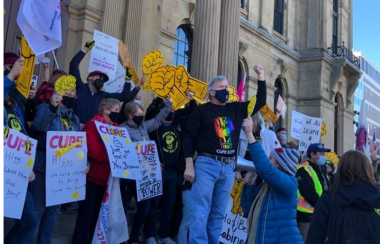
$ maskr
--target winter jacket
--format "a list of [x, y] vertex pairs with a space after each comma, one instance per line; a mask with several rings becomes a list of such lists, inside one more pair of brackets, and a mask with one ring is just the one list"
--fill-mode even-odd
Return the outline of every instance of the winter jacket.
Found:
[[327, 236], [328, 229], [329, 219], [336, 207], [339, 206], [345, 205], [357, 199], [361, 199], [365, 202], [369, 204], [379, 211], [379, 226], [380, 224], [380, 188], [375, 188], [367, 184], [357, 181], [350, 186], [341, 184], [338, 188], [333, 200], [331, 196], [331, 192], [327, 192], [322, 195], [318, 201], [316, 205], [309, 230], [307, 239], [306, 244], [319, 244], [324, 243]]
[[90, 89], [89, 86], [82, 81], [79, 69], [79, 65], [86, 53], [79, 51], [73, 58], [70, 63], [69, 73], [76, 78], [76, 83], [77, 99], [75, 109], [74, 107], [75, 114], [77, 114], [79, 118], [81, 123], [85, 124], [92, 117], [98, 112], [98, 108], [102, 100], [106, 98], [114, 98], [122, 101], [127, 98], [131, 88], [131, 83], [125, 83], [122, 93], [110, 93], [102, 91], [97, 92], [93, 94]]
[[[8, 95], [11, 90], [15, 89], [15, 83], [11, 81], [10, 80], [7, 76], [4, 76], [4, 102], [5, 102]], [[16, 113], [18, 118], [20, 118], [21, 122], [25, 129], [25, 121], [24, 116], [21, 110], [18, 106], [17, 102], [16, 101], [15, 108], [15, 113]], [[2, 125], [7, 126], [7, 112], [5, 108], [6, 107], [3, 107], [4, 111], [3, 113], [4, 123], [4, 124]]]
[[[309, 204], [314, 208], [320, 196], [318, 194], [315, 189], [314, 181], [313, 180], [305, 169], [306, 168], [301, 168], [297, 170], [296, 176], [298, 180], [298, 184], [299, 190], [301, 194]], [[310, 159], [306, 158], [306, 161], [308, 161], [310, 166], [311, 166], [318, 176], [319, 182], [321, 183], [323, 191], [328, 191], [330, 186], [329, 177], [325, 174], [324, 174], [320, 166], [315, 164], [310, 161]], [[303, 212], [297, 211], [297, 222], [310, 222], [312, 214]]]
[[298, 228], [296, 219], [297, 197], [297, 179], [293, 176], [288, 175], [273, 166], [259, 143], [248, 144], [248, 147], [252, 160], [255, 164], [258, 175], [269, 185], [269, 189], [264, 197], [258, 220], [257, 227], [256, 243], [287, 243], [292, 244], [299, 243], [303, 243], [303, 241]]
[[165, 107], [159, 112], [157, 116], [152, 119], [145, 121], [139, 126], [138, 127], [127, 122], [123, 123], [119, 126], [127, 128], [129, 136], [130, 136], [132, 141], [134, 142], [143, 141], [148, 141], [150, 140], [149, 133], [150, 133], [156, 130], [161, 126], [162, 122], [167, 116], [170, 110], [170, 106], [172, 106], [168, 103], [165, 103]]
[[4, 91], [4, 99], [8, 96], [9, 92], [16, 87], [16, 84], [9, 79], [5, 74], [4, 77], [4, 83], [3, 87]]
[[32, 132], [31, 133], [34, 138], [38, 141], [37, 146], [36, 157], [34, 167], [34, 171], [45, 172], [46, 170], [46, 149], [47, 131], [68, 131], [63, 125], [60, 118], [67, 118], [72, 127], [69, 131], [76, 131], [80, 131], [80, 125], [79, 118], [74, 114], [73, 110], [65, 108], [58, 108], [54, 107], [50, 104], [41, 104], [38, 108], [35, 115], [31, 128]]
[[[106, 186], [111, 171], [110, 166], [108, 154], [105, 146], [102, 139], [99, 134], [95, 124], [95, 120], [102, 123], [107, 124], [105, 118], [101, 114], [97, 114], [87, 122], [84, 128], [85, 133], [86, 132], [88, 152], [88, 160], [90, 163], [90, 169], [87, 175], [87, 180], [97, 185]], [[118, 124], [114, 122], [113, 126], [118, 126]]]

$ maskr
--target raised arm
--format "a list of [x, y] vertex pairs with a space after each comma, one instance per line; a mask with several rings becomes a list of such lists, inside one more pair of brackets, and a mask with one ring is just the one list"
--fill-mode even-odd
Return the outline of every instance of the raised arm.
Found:
[[256, 73], [258, 77], [258, 88], [256, 96], [256, 103], [252, 114], [254, 114], [258, 112], [266, 103], [266, 99], [267, 95], [265, 77], [265, 72], [263, 66], [260, 64], [258, 64], [254, 66], [254, 70]]
[[85, 45], [73, 58], [70, 63], [69, 70], [69, 74], [73, 75], [76, 79], [76, 87], [77, 91], [83, 88], [84, 87], [84, 83], [81, 78], [80, 69], [79, 71], [79, 66], [84, 57], [95, 45], [95, 41], [91, 40], [88, 40]]
[[18, 59], [15, 63], [13, 67], [7, 76], [4, 75], [4, 100], [5, 100], [11, 90], [14, 89], [16, 84], [16, 80], [21, 73], [23, 68], [24, 62], [22, 59]]
[[150, 133], [158, 129], [161, 125], [164, 119], [166, 118], [170, 111], [171, 103], [172, 102], [166, 101], [165, 102], [165, 107], [161, 109], [159, 113], [152, 119], [144, 122], [144, 126], [146, 127], [148, 133]]

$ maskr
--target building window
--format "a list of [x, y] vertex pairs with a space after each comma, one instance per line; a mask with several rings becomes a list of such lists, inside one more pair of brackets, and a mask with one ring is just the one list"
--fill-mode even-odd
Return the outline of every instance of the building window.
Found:
[[[283, 97], [283, 88], [281, 83], [281, 79], [277, 78], [275, 82], [275, 87], [277, 88], [274, 95], [274, 112], [277, 113], [277, 109], [276, 107], [279, 96]], [[277, 121], [274, 125], [274, 131], [275, 131], [280, 128], [283, 127], [283, 121], [282, 116], [280, 116]]]
[[338, 0], [334, 0], [333, 3], [333, 25], [332, 44], [332, 48], [336, 48], [338, 45]]
[[192, 43], [192, 33], [191, 29], [189, 25], [182, 25], [178, 27], [176, 31], [176, 35], [178, 36], [178, 40], [175, 41], [173, 64], [176, 66], [178, 65], [182, 65], [186, 67], [187, 71], [190, 72], [191, 70], [191, 65]]
[[273, 0], [275, 1], [274, 8], [274, 22], [273, 26], [274, 30], [280, 34], [283, 34], [283, 28], [284, 10], [284, 0]]
[[245, 0], [241, 0], [241, 8], [245, 9]]

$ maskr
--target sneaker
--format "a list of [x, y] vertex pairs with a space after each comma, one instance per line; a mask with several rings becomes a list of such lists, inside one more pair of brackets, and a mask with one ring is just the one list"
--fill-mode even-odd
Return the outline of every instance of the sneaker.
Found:
[[145, 244], [158, 244], [155, 238], [156, 237], [149, 237], [151, 238], [147, 238], [145, 242], [147, 243]]
[[174, 242], [170, 237], [166, 237], [168, 238], [159, 239], [159, 244], [176, 244], [175, 240]]

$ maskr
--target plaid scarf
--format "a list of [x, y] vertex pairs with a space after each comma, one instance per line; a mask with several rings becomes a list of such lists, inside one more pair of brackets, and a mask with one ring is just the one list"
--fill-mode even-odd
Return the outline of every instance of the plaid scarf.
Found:
[[37, 101], [37, 106], [43, 103], [48, 103], [50, 100], [54, 92], [54, 87], [51, 83], [44, 81], [38, 89], [36, 93]]

